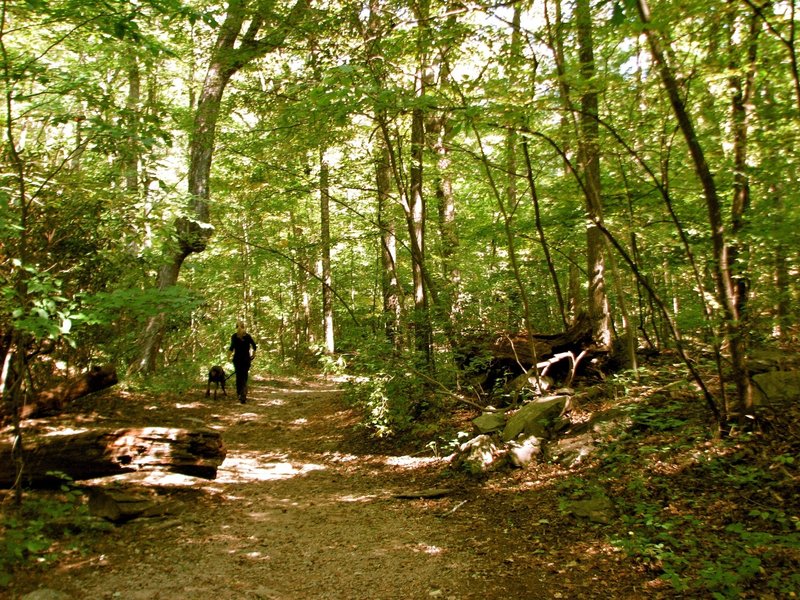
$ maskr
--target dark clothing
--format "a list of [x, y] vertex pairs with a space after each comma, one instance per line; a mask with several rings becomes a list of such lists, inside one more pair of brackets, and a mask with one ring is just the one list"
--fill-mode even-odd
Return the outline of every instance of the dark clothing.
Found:
[[233, 333], [229, 350], [234, 352], [232, 361], [234, 365], [236, 376], [237, 395], [241, 404], [246, 402], [248, 375], [251, 362], [250, 347], [255, 352], [257, 347], [253, 339], [249, 334], [245, 333], [241, 338], [236, 334]]
[[241, 338], [236, 334], [232, 335], [229, 351], [234, 351], [233, 361], [234, 365], [238, 367], [240, 365], [249, 367], [251, 361], [250, 348], [251, 346], [254, 353], [257, 348], [253, 338], [246, 332]]

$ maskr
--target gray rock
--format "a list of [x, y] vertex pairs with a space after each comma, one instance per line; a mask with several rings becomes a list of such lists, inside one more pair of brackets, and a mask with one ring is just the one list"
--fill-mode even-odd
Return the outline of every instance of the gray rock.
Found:
[[764, 373], [753, 376], [754, 390], [754, 403], [758, 405], [776, 405], [796, 402], [800, 400], [800, 371], [775, 371]]
[[472, 472], [484, 472], [489, 470], [504, 454], [490, 435], [480, 435], [460, 445], [460, 455], [456, 461]]
[[510, 463], [517, 467], [523, 468], [529, 464], [537, 457], [541, 454], [541, 440], [535, 436], [531, 436], [518, 443], [513, 441], [508, 442], [508, 455]]
[[520, 434], [533, 435], [543, 439], [549, 437], [549, 431], [560, 416], [566, 405], [568, 397], [546, 397], [527, 404], [510, 418], [503, 431], [503, 441], [515, 440]]
[[580, 435], [564, 438], [560, 440], [549, 448], [550, 458], [555, 462], [565, 467], [571, 467], [579, 464], [588, 456], [593, 452], [596, 446], [595, 441], [591, 433], [585, 433]]
[[485, 434], [501, 430], [505, 425], [505, 416], [501, 413], [484, 413], [471, 421], [480, 434]]

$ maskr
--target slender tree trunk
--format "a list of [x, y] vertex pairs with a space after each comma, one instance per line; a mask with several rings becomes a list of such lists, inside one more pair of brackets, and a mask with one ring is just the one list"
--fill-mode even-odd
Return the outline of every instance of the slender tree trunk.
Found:
[[378, 201], [378, 219], [381, 243], [380, 255], [382, 278], [383, 313], [387, 338], [395, 349], [399, 349], [401, 344], [400, 328], [401, 320], [401, 299], [399, 282], [397, 272], [397, 242], [395, 230], [395, 223], [390, 211], [391, 170], [389, 152], [383, 140], [379, 138], [378, 143], [376, 166], [376, 181]]
[[[396, 227], [391, 208], [391, 185], [393, 169], [393, 162], [388, 140], [387, 118], [384, 109], [376, 105], [374, 111], [381, 130], [381, 135], [376, 136], [374, 155], [377, 196], [377, 211], [381, 242], [380, 249], [381, 283], [385, 335], [396, 351], [402, 346], [400, 333], [402, 300], [397, 271], [397, 248]], [[367, 55], [367, 59], [376, 87], [383, 89], [385, 85], [385, 64], [383, 60], [381, 44], [383, 29], [380, 0], [370, 0], [367, 26], [364, 32], [364, 39]]]
[[135, 195], [139, 193], [139, 146], [137, 138], [139, 115], [141, 104], [141, 76], [138, 62], [136, 56], [130, 56], [128, 67], [128, 93], [126, 101], [126, 107], [129, 117], [128, 126], [132, 133], [130, 140], [126, 145], [122, 161], [122, 169], [125, 179], [125, 188], [128, 193]]
[[325, 353], [331, 356], [335, 351], [334, 326], [331, 261], [330, 214], [329, 168], [324, 150], [320, 150], [320, 208], [321, 230], [321, 262], [322, 296], [323, 329]]
[[[425, 144], [425, 113], [419, 105], [412, 108], [409, 204], [407, 219], [412, 251], [412, 265], [414, 296], [414, 325], [415, 347], [424, 358], [427, 365], [432, 365], [432, 334], [424, 274], [425, 266], [425, 228], [427, 212], [426, 200], [423, 191], [423, 168]], [[415, 15], [417, 19], [417, 48], [415, 82], [415, 97], [420, 99], [425, 95], [428, 64], [428, 47], [430, 34], [428, 22], [429, 12], [429, 0], [418, 0], [415, 5]]]
[[[744, 238], [747, 226], [747, 218], [750, 206], [750, 187], [747, 161], [750, 114], [756, 69], [757, 39], [759, 30], [757, 17], [751, 15], [745, 36], [746, 58], [747, 65], [744, 78], [737, 74], [740, 68], [735, 40], [731, 39], [731, 58], [730, 69], [733, 74], [729, 79], [732, 100], [731, 115], [733, 135], [733, 160], [734, 160], [732, 216], [732, 234], [735, 241], [731, 246], [730, 255], [732, 274], [734, 281], [734, 303], [741, 319], [746, 321], [746, 307], [749, 290], [749, 282], [747, 277], [749, 248]], [[732, 9], [730, 29], [730, 34], [733, 38], [736, 28], [736, 13]]]
[[565, 330], [569, 325], [569, 320], [567, 314], [567, 309], [553, 260], [550, 251], [542, 222], [540, 208], [539, 199], [527, 142], [523, 141], [523, 149], [526, 165], [526, 169], [530, 193], [534, 210], [535, 223], [540, 243], [551, 278], [556, 296], [560, 316]]
[[714, 259], [713, 272], [717, 289], [717, 299], [724, 313], [724, 332], [730, 351], [733, 376], [737, 391], [735, 401], [726, 406], [724, 419], [736, 419], [741, 427], [749, 417], [754, 419], [751, 384], [747, 368], [745, 335], [737, 310], [733, 279], [731, 273], [729, 251], [726, 240], [722, 208], [715, 181], [696, 133], [692, 119], [687, 110], [675, 76], [666, 60], [661, 39], [651, 25], [651, 14], [647, 0], [638, 0], [639, 13], [654, 61], [684, 137], [698, 177], [703, 189], [711, 232]]
[[[428, 121], [427, 132], [436, 160], [436, 176], [435, 184], [438, 214], [438, 221], [442, 275], [445, 282], [445, 299], [440, 302], [440, 309], [444, 312], [445, 320], [444, 328], [450, 347], [455, 347], [455, 333], [459, 317], [462, 311], [461, 288], [461, 273], [457, 263], [456, 257], [460, 243], [456, 223], [456, 203], [451, 170], [450, 144], [453, 136], [452, 117], [451, 112], [443, 110], [440, 114], [431, 116]], [[429, 72], [439, 72], [438, 86], [443, 89], [451, 82], [450, 59], [450, 46], [439, 48]], [[455, 11], [451, 11], [446, 24], [447, 29], [455, 29], [456, 23]]]

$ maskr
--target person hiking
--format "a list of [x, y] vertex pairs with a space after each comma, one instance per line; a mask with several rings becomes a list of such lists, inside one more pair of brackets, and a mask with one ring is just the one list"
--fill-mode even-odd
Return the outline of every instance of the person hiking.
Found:
[[[236, 331], [232, 336], [229, 351], [231, 354], [231, 360], [234, 366], [236, 377], [236, 383], [237, 395], [240, 403], [245, 404], [247, 400], [247, 393], [249, 370], [257, 348], [256, 344], [251, 336], [247, 331], [243, 321], [237, 321]], [[252, 347], [252, 353], [249, 351]]]

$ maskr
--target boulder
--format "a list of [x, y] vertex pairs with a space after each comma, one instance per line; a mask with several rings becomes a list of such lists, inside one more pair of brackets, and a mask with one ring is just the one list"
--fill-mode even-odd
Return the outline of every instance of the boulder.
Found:
[[542, 443], [540, 439], [535, 436], [531, 436], [519, 442], [511, 441], [507, 443], [509, 460], [512, 465], [517, 467], [524, 468], [542, 453]]
[[532, 435], [541, 438], [548, 438], [555, 424], [559, 419], [566, 406], [568, 400], [566, 396], [552, 396], [532, 401], [527, 404], [509, 419], [503, 431], [503, 441], [515, 440], [520, 434]]
[[567, 437], [560, 440], [549, 447], [549, 456], [551, 460], [567, 468], [580, 464], [586, 457], [592, 453], [596, 446], [594, 438], [591, 433], [583, 433], [583, 434]]
[[487, 435], [480, 435], [460, 445], [459, 454], [456, 462], [472, 473], [481, 473], [489, 471], [492, 467], [497, 466], [505, 455], [504, 449], [499, 447], [491, 436]]
[[773, 371], [753, 376], [754, 390], [753, 400], [756, 405], [772, 406], [791, 403], [800, 401], [800, 371]]
[[486, 434], [502, 430], [505, 425], [505, 417], [503, 413], [485, 413], [473, 419], [472, 422], [479, 434]]

